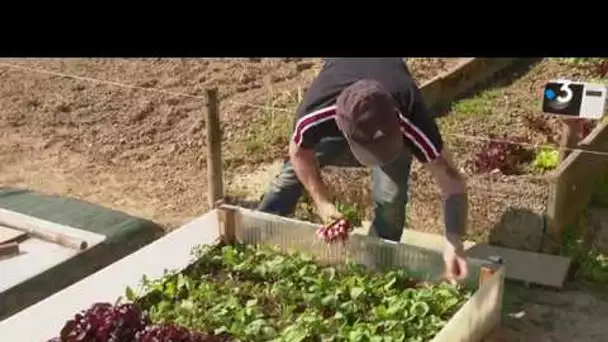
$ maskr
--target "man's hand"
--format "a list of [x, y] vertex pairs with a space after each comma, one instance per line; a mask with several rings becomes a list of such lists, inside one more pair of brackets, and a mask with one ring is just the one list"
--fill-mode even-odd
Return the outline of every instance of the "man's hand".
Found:
[[464, 254], [464, 250], [463, 245], [458, 236], [448, 236], [446, 238], [443, 256], [445, 265], [445, 271], [444, 278], [449, 281], [460, 281], [465, 279], [468, 275], [468, 267], [466, 258]]
[[324, 201], [316, 204], [317, 210], [319, 215], [323, 221], [325, 225], [330, 224], [339, 219], [343, 218], [343, 214], [338, 211], [335, 205], [330, 202]]

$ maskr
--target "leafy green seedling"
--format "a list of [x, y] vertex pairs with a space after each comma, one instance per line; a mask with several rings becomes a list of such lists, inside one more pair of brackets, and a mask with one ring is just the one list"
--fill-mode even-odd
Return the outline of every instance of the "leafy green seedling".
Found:
[[559, 161], [559, 152], [554, 149], [543, 149], [537, 154], [533, 162], [533, 166], [537, 169], [544, 171], [554, 170], [558, 165]]
[[349, 222], [353, 227], [357, 227], [361, 226], [362, 222], [362, 216], [358, 208], [350, 204], [338, 203], [336, 206], [337, 210], [344, 215]]

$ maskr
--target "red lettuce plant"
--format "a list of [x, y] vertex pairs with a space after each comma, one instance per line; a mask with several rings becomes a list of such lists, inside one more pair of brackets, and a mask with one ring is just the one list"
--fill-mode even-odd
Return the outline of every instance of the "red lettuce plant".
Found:
[[508, 137], [506, 134], [501, 137], [494, 135], [490, 135], [490, 140], [482, 145], [481, 149], [474, 155], [473, 165], [474, 171], [480, 173], [492, 172], [498, 170], [504, 174], [517, 174], [521, 172], [521, 165], [532, 160], [533, 155], [530, 150], [521, 145], [527, 141], [519, 137]]

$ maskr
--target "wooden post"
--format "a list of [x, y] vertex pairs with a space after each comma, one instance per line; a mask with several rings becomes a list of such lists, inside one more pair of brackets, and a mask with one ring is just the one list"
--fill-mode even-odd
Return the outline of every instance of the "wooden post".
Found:
[[234, 244], [236, 241], [236, 213], [234, 209], [230, 208], [222, 207], [217, 208], [219, 222], [218, 223], [220, 239], [223, 243], [228, 244]]
[[210, 208], [214, 208], [216, 202], [223, 198], [223, 185], [222, 172], [221, 149], [221, 138], [219, 112], [219, 107], [218, 92], [216, 88], [207, 90], [207, 101], [206, 124], [207, 168], [208, 198], [208, 203]]
[[[579, 135], [583, 121], [579, 119], [573, 119], [567, 118], [561, 120], [562, 124], [562, 133], [560, 139], [559, 158], [558, 156], [559, 163], [562, 163], [579, 143]], [[565, 224], [561, 220], [557, 221], [551, 216], [547, 218], [544, 237], [541, 246], [541, 251], [548, 254], [559, 254], [561, 250], [562, 240], [562, 232]], [[566, 198], [571, 192], [572, 185], [568, 177], [562, 174], [557, 178], [552, 186], [551, 196], [556, 197], [555, 201], [560, 198]]]
[[582, 127], [582, 121], [578, 119], [562, 119], [562, 132], [560, 140], [559, 162], [563, 161], [569, 154], [573, 148], [577, 147], [579, 140], [579, 134]]

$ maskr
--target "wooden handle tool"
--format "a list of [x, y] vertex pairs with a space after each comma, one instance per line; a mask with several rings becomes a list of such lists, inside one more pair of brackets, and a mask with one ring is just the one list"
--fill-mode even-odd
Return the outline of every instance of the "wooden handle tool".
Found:
[[19, 249], [19, 244], [14, 242], [10, 243], [1, 244], [0, 247], [0, 258], [10, 257], [11, 256], [18, 255], [20, 250]]
[[37, 227], [20, 227], [10, 226], [11, 228], [25, 232], [34, 237], [36, 237], [42, 240], [54, 243], [70, 248], [78, 250], [85, 250], [88, 246], [87, 242], [83, 240], [74, 238], [60, 233], [48, 231]]

